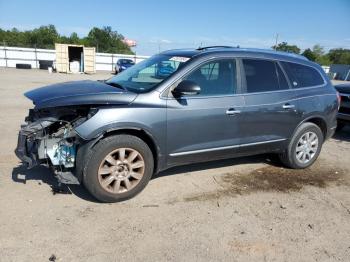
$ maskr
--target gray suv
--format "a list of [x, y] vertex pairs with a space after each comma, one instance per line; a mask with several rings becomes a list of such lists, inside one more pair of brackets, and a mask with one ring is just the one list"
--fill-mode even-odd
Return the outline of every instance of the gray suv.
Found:
[[336, 91], [320, 66], [302, 56], [274, 51], [225, 47], [205, 47], [197, 49], [166, 51], [141, 62], [108, 80], [69, 82], [51, 85], [27, 92], [25, 96], [33, 101], [34, 105], [20, 130], [16, 154], [29, 168], [41, 164], [51, 166], [60, 183], [83, 183], [89, 192], [100, 201], [111, 202], [126, 200], [136, 195], [146, 186], [152, 175], [173, 166], [206, 161], [272, 152], [278, 154], [285, 165], [291, 168], [306, 168], [313, 164], [319, 155], [323, 142], [332, 135], [336, 127], [336, 117], [339, 105]]

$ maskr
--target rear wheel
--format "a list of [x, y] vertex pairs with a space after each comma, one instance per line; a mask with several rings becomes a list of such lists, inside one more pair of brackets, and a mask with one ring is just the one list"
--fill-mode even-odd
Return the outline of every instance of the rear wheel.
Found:
[[133, 197], [143, 190], [152, 176], [154, 163], [152, 153], [147, 144], [138, 137], [127, 135], [118, 135], [106, 138], [101, 141], [92, 149], [88, 153], [86, 163], [84, 169], [84, 174], [83, 183], [90, 193], [99, 200], [103, 202], [116, 202], [126, 200]]
[[298, 169], [306, 168], [312, 165], [316, 160], [320, 153], [322, 146], [324, 140], [322, 132], [318, 126], [312, 123], [303, 123], [297, 130], [290, 141], [287, 149], [280, 156], [281, 161], [287, 166], [291, 168]]

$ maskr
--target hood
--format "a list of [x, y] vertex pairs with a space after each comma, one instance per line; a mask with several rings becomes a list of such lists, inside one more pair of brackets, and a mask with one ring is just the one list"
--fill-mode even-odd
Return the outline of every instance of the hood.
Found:
[[105, 82], [86, 80], [84, 81], [79, 81], [60, 83], [47, 86], [32, 90], [24, 94], [27, 98], [31, 99], [37, 108], [54, 107], [61, 106], [78, 105], [91, 104], [98, 105], [109, 104], [122, 105], [131, 103], [136, 98], [137, 94], [129, 92], [119, 88], [108, 85]]
[[350, 94], [350, 83], [345, 83], [347, 84], [343, 84], [335, 85], [336, 90], [341, 93], [343, 93]]

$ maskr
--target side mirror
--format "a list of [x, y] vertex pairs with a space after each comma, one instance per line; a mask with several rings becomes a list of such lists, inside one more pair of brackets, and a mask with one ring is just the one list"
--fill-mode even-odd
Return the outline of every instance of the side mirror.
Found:
[[199, 94], [201, 90], [200, 86], [196, 83], [192, 81], [188, 80], [184, 80], [180, 82], [177, 87], [174, 88], [172, 92], [175, 97], [177, 97], [187, 95], [194, 95]]

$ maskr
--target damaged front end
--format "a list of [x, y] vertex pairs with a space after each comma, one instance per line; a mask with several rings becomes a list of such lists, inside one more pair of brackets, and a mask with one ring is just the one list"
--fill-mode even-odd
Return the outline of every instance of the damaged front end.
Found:
[[22, 125], [18, 137], [18, 143], [15, 152], [17, 156], [22, 162], [26, 164], [29, 169], [38, 165], [45, 165], [53, 168], [59, 182], [67, 184], [79, 184], [78, 178], [72, 174], [76, 164], [76, 155], [78, 146], [84, 142], [75, 131], [75, 128], [90, 118], [96, 113], [97, 109], [85, 106], [83, 107], [61, 107], [37, 110], [31, 109], [25, 120], [26, 124]]

